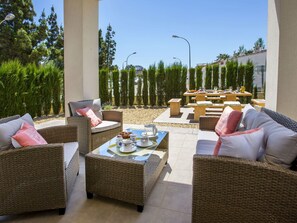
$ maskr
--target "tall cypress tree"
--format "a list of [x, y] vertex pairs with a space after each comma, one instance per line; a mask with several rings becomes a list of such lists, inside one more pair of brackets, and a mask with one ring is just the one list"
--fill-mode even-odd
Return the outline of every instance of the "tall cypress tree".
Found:
[[51, 12], [47, 20], [48, 21], [49, 31], [48, 30], [47, 44], [46, 44], [50, 52], [49, 57], [48, 59], [54, 61], [57, 57], [55, 49], [55, 46], [58, 39], [59, 33], [59, 28], [57, 24], [57, 15], [55, 12], [54, 6], [51, 7]]
[[155, 106], [156, 104], [156, 79], [155, 72], [156, 74], [156, 69], [155, 65], [150, 65], [148, 71], [149, 88], [149, 92], [150, 104], [151, 106]]
[[143, 71], [143, 85], [142, 94], [143, 102], [144, 106], [147, 106], [148, 104], [148, 76], [147, 71], [145, 68]]
[[130, 69], [129, 72], [129, 81], [128, 79], [129, 87], [129, 105], [132, 106], [133, 106], [135, 97], [134, 83], [135, 75], [135, 69], [134, 67]]
[[165, 84], [165, 71], [164, 62], [162, 61], [160, 61], [158, 65], [157, 74], [156, 73], [157, 85], [157, 91], [158, 101], [158, 105], [161, 106], [164, 104]]
[[98, 61], [99, 67], [99, 69], [104, 67], [104, 64], [106, 60], [105, 47], [105, 43], [104, 39], [102, 35], [102, 31], [103, 30], [99, 29], [98, 34], [98, 50], [99, 58], [98, 56], [99, 62]]
[[107, 31], [105, 37], [105, 46], [104, 51], [105, 49], [106, 60], [104, 64], [107, 68], [111, 69], [113, 62], [115, 58], [116, 48], [116, 43], [114, 39], [113, 39], [115, 35], [115, 31], [113, 31], [113, 30], [110, 24], [109, 24], [107, 28]]

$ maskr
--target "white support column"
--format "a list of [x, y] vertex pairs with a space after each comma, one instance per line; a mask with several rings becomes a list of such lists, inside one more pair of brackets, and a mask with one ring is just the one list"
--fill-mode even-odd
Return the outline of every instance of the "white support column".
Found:
[[98, 59], [98, 0], [64, 0], [64, 63], [65, 103], [66, 117], [69, 116], [68, 106], [68, 102], [86, 99], [93, 99], [99, 97]]
[[296, 15], [297, 7], [297, 1], [293, 0], [268, 0], [268, 27], [267, 50], [266, 94], [266, 107], [273, 110], [277, 111], [290, 117], [293, 119], [297, 120], [297, 13]]

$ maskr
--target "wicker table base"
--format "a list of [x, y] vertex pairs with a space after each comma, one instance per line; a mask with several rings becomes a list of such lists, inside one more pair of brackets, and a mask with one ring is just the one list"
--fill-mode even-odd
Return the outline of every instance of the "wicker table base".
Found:
[[94, 194], [123, 201], [137, 205], [137, 211], [142, 212], [146, 200], [168, 159], [168, 152], [169, 134], [167, 131], [165, 136], [154, 151], [151, 154], [148, 159], [144, 161], [140, 161], [124, 157], [115, 156], [111, 157], [95, 154], [94, 151], [87, 154], [85, 159], [86, 167], [86, 190], [88, 198], [92, 198]]

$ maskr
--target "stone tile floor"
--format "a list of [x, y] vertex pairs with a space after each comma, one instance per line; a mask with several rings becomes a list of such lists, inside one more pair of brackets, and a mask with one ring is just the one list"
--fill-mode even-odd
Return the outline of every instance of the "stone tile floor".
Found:
[[[84, 156], [80, 156], [80, 172], [69, 200], [65, 215], [59, 216], [56, 210], [28, 213], [10, 216], [0, 216], [0, 222], [16, 222], [29, 223], [40, 222], [44, 223], [51, 222], [68, 223], [90, 222], [115, 223], [119, 222], [124, 223], [143, 223], [148, 223], [152, 222], [157, 223], [183, 223], [191, 222], [192, 185], [192, 157], [195, 152], [198, 130], [194, 128], [177, 128], [161, 126], [158, 129], [169, 131], [169, 160], [167, 166], [165, 166], [144, 207], [144, 211], [141, 213], [136, 212], [136, 206], [122, 202], [106, 198], [94, 196], [94, 198], [90, 200], [86, 198], [85, 187], [85, 161]], [[144, 126], [134, 125], [124, 125], [124, 128], [141, 128]], [[54, 124], [63, 124], [63, 122], [55, 122]], [[53, 124], [54, 123], [45, 123], [44, 126]]]

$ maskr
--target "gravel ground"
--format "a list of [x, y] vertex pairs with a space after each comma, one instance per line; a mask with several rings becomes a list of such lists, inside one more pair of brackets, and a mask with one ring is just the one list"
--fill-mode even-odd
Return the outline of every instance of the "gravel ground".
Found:
[[[167, 107], [152, 107], [154, 108], [146, 107], [142, 107], [135, 106], [126, 108], [118, 107], [120, 108], [115, 108], [112, 110], [122, 111], [123, 113], [123, 119], [125, 124], [137, 124], [141, 125], [146, 124], [153, 123], [154, 118], [155, 119], [167, 109]], [[159, 123], [156, 125], [165, 126], [177, 127], [186, 128], [196, 128], [198, 124], [183, 124], [163, 123]], [[64, 119], [64, 115], [55, 116], [51, 115], [53, 116], [44, 116], [40, 118], [35, 118], [34, 121], [36, 123], [40, 123], [54, 119]]]

